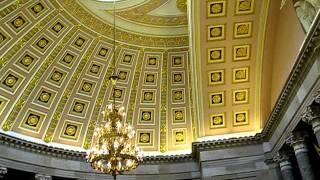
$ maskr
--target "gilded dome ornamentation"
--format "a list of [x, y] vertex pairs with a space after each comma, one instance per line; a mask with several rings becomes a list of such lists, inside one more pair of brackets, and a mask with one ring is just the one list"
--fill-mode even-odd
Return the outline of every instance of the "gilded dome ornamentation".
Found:
[[33, 60], [29, 55], [25, 55], [27, 56], [24, 56], [21, 62], [23, 65], [28, 66], [33, 62]]
[[17, 82], [17, 78], [11, 75], [9, 75], [5, 80], [5, 84], [9, 87], [13, 87], [16, 83]]
[[139, 139], [142, 143], [146, 143], [150, 142], [150, 135], [146, 133], [141, 133], [140, 135], [140, 139]]
[[178, 120], [182, 120], [183, 119], [183, 115], [182, 111], [176, 111], [175, 114], [175, 119]]
[[79, 113], [83, 113], [82, 112], [84, 109], [84, 104], [78, 103], [77, 102], [74, 106], [74, 108], [73, 108], [75, 112]]
[[27, 120], [27, 124], [31, 126], [36, 126], [37, 125], [39, 121], [39, 117], [35, 115], [31, 114], [28, 118]]
[[13, 25], [17, 28], [21, 27], [25, 22], [21, 17], [16, 18], [13, 22]]
[[237, 92], [236, 95], [236, 101], [241, 101], [245, 100], [245, 93], [243, 92]]
[[40, 48], [44, 48], [48, 43], [49, 42], [45, 39], [43, 38], [39, 40], [37, 44]]
[[51, 79], [55, 81], [60, 81], [62, 77], [62, 74], [59, 72], [56, 71], [52, 74]]
[[219, 125], [223, 123], [223, 120], [221, 116], [217, 116], [213, 118], [213, 122], [215, 125]]
[[222, 99], [223, 98], [219, 95], [214, 95], [212, 99], [214, 105], [215, 104], [221, 103]]
[[40, 101], [44, 102], [48, 102], [51, 96], [48, 92], [42, 92], [39, 98]]
[[74, 136], [76, 132], [76, 130], [77, 130], [75, 126], [72, 126], [70, 125], [66, 128], [65, 133], [66, 135], [70, 136]]
[[149, 101], [153, 99], [153, 93], [151, 92], [145, 92], [144, 95], [144, 100]]
[[245, 114], [241, 113], [239, 113], [238, 115], [237, 113], [236, 120], [238, 122], [243, 122], [247, 119], [246, 118]]

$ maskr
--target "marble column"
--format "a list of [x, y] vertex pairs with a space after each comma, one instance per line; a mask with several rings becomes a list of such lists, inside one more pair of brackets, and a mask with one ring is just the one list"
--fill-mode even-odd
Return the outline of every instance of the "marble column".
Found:
[[313, 170], [309, 154], [309, 152], [306, 141], [307, 137], [307, 134], [303, 132], [299, 131], [291, 134], [287, 140], [287, 143], [293, 148], [296, 159], [299, 167], [300, 173], [302, 177], [303, 180], [314, 180], [316, 179]]
[[289, 157], [290, 157], [290, 153], [288, 151], [280, 150], [274, 158], [274, 161], [278, 162], [281, 171], [282, 179], [285, 180], [294, 180], [295, 178], [292, 164]]
[[267, 160], [264, 162], [268, 165], [269, 171], [269, 172], [273, 180], [280, 180], [284, 179], [282, 177], [280, 166], [278, 162], [272, 159], [273, 160]]
[[311, 125], [317, 140], [319, 147], [320, 145], [320, 95], [318, 95], [315, 99], [315, 100], [312, 104], [308, 106], [305, 113], [303, 113], [302, 118], [302, 120], [310, 125]]
[[36, 174], [35, 177], [36, 180], [52, 180], [52, 177], [47, 175], [40, 174]]
[[7, 168], [4, 167], [0, 167], [0, 179], [2, 179], [7, 173], [8, 172]]

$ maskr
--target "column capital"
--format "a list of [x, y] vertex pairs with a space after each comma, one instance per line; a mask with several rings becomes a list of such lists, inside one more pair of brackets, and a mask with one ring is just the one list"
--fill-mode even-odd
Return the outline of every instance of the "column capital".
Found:
[[3, 167], [0, 167], [0, 178], [1, 178], [5, 177], [3, 176], [6, 175], [8, 171], [7, 168]]
[[305, 111], [302, 115], [302, 120], [307, 123], [311, 125], [313, 120], [314, 122], [315, 120], [319, 121], [320, 117], [320, 104], [316, 103], [312, 103], [311, 105], [307, 106], [306, 110]]
[[312, 126], [314, 133], [316, 133], [320, 131], [320, 104], [316, 103], [312, 103], [311, 105], [307, 106], [307, 107], [306, 111], [302, 114], [302, 121], [303, 121]]
[[281, 149], [281, 151], [280, 149], [278, 153], [277, 151], [277, 154], [273, 157], [273, 161], [280, 163], [286, 161], [290, 161], [290, 156], [294, 155], [293, 154], [292, 151], [291, 151], [288, 149]]
[[308, 136], [309, 136], [307, 132], [301, 131], [297, 131], [295, 132], [291, 132], [286, 141], [287, 144], [291, 146], [294, 150], [295, 154], [297, 154], [301, 152], [307, 152], [308, 150], [306, 141], [307, 141]]
[[36, 180], [52, 180], [52, 177], [47, 175], [40, 174], [36, 174], [35, 177]]

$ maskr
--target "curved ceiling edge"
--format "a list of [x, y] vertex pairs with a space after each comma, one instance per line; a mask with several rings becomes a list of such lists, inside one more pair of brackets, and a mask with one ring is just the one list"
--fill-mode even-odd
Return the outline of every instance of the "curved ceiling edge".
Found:
[[[69, 14], [70, 18], [75, 19], [84, 26], [96, 32], [97, 33], [112, 39], [111, 35], [113, 31], [112, 26], [106, 24], [97, 18], [93, 16], [77, 3], [72, 0], [56, 0], [51, 2], [57, 9], [64, 9]], [[168, 48], [173, 47], [189, 47], [189, 36], [168, 37], [164, 37], [158, 36], [159, 37], [149, 36], [145, 36], [137, 34], [131, 33], [126, 32], [118, 29], [117, 32], [117, 40], [125, 44], [129, 44], [137, 46], [159, 47], [164, 47]]]

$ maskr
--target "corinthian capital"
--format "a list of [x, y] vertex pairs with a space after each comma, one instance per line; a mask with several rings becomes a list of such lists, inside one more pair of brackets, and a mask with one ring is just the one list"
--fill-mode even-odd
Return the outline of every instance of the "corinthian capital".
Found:
[[312, 103], [311, 105], [307, 106], [307, 107], [306, 111], [302, 114], [302, 120], [307, 123], [310, 124], [312, 123], [312, 121], [320, 118], [320, 104], [316, 103]]

